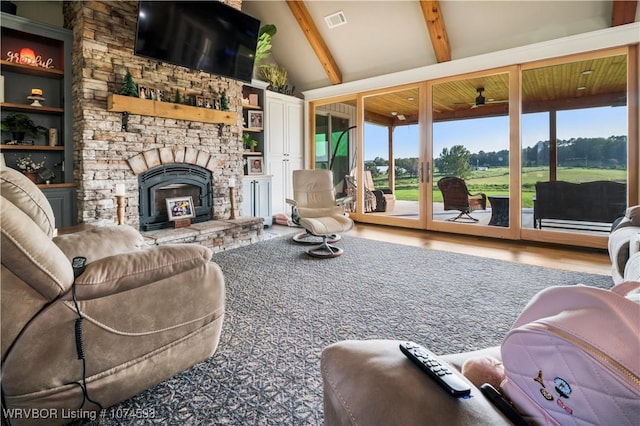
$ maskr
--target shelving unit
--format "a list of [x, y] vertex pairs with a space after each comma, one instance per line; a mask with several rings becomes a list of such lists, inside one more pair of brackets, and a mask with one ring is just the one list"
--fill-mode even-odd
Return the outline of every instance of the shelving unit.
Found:
[[[266, 163], [268, 154], [265, 148], [265, 127], [252, 127], [246, 125], [250, 123], [249, 115], [252, 111], [263, 111], [262, 122], [264, 126], [265, 120], [264, 112], [266, 83], [254, 80], [251, 85], [244, 85], [243, 90], [243, 98], [248, 99], [249, 103], [243, 103], [243, 133], [249, 133], [258, 143], [254, 151], [244, 150], [243, 155], [246, 164], [244, 168], [242, 209], [244, 215], [262, 217], [264, 226], [272, 226], [271, 193], [272, 189], [271, 176], [266, 173]], [[249, 160], [253, 157], [261, 157], [263, 174], [249, 174]]]
[[[26, 139], [33, 141], [33, 145], [6, 144], [14, 137], [8, 132], [2, 132], [0, 148], [7, 166], [17, 169], [16, 163], [19, 158], [29, 155], [36, 162], [44, 161], [44, 166], [55, 173], [55, 177], [49, 180], [49, 185], [42, 181], [38, 184], [54, 209], [57, 227], [76, 225], [75, 192], [75, 184], [73, 178], [73, 153], [71, 89], [71, 60], [72, 34], [69, 30], [36, 22], [17, 16], [1, 13], [0, 18], [2, 37], [0, 68], [3, 79], [4, 102], [0, 103], [2, 119], [13, 113], [21, 113], [27, 115], [35, 124], [49, 129], [54, 128], [58, 130], [58, 145], [49, 146], [48, 135], [35, 136], [27, 135]], [[43, 106], [31, 106], [32, 100], [27, 99], [34, 88], [42, 89], [45, 100], [41, 102]]]
[[[243, 88], [243, 98], [251, 100], [249, 104], [243, 104], [243, 133], [250, 133], [252, 138], [258, 141], [258, 145], [254, 148], [254, 151], [247, 151], [243, 152], [243, 156], [263, 156], [264, 151], [264, 127], [248, 127], [250, 111], [263, 111], [264, 99], [264, 94], [266, 85], [259, 81], [255, 81], [250, 85], [245, 85]], [[252, 98], [256, 103], [251, 103]], [[245, 169], [245, 175], [248, 173]], [[264, 122], [264, 115], [263, 117], [263, 124]]]

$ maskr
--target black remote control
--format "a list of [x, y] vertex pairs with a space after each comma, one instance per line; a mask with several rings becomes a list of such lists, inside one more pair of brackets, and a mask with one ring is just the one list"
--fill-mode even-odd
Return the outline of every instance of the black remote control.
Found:
[[463, 397], [469, 395], [471, 390], [467, 382], [456, 374], [447, 364], [439, 360], [437, 356], [423, 347], [413, 342], [404, 342], [399, 345], [401, 351], [413, 362], [425, 372], [450, 394], [456, 397]]

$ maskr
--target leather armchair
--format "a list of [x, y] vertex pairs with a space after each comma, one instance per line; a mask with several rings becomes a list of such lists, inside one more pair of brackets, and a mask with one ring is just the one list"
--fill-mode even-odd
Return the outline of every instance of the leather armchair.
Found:
[[[109, 406], [126, 399], [211, 356], [217, 348], [223, 320], [225, 291], [223, 275], [219, 267], [210, 261], [212, 251], [199, 245], [169, 245], [146, 248], [142, 236], [135, 230], [126, 226], [104, 227], [57, 237], [51, 207], [41, 191], [21, 173], [4, 167], [1, 171], [1, 333], [3, 409], [52, 409], [59, 410], [38, 422], [48, 425], [64, 423], [63, 410], [96, 410]], [[75, 280], [71, 260], [77, 256], [87, 257], [86, 269]], [[84, 360], [79, 359], [76, 326], [78, 317], [83, 316], [81, 334]], [[10, 418], [12, 425], [37, 424], [38, 419]], [[85, 386], [89, 400], [82, 395]], [[21, 410], [22, 418], [29, 412]]]

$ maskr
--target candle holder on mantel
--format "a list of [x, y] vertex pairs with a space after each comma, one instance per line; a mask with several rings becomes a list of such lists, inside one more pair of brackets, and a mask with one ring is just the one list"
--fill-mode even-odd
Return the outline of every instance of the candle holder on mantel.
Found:
[[229, 185], [230, 207], [230, 219], [236, 219], [235, 198], [235, 178], [230, 178], [229, 181]]
[[117, 203], [117, 224], [121, 226], [124, 222], [125, 210], [125, 196], [123, 195], [116, 195]]
[[125, 212], [125, 184], [116, 184], [115, 194], [117, 202], [117, 224], [120, 225], [124, 224]]

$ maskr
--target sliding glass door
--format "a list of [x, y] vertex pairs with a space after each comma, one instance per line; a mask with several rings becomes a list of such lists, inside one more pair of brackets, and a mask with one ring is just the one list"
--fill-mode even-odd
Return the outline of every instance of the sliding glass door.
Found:
[[348, 190], [345, 178], [350, 172], [354, 166], [356, 149], [355, 100], [328, 104], [319, 106], [315, 110], [314, 157], [315, 168], [328, 169], [332, 171], [334, 179], [334, 187], [338, 196], [344, 196]]
[[355, 221], [464, 234], [605, 248], [612, 222], [640, 198], [638, 110], [638, 69], [640, 65], [637, 49], [623, 47], [612, 49], [477, 72], [366, 92], [311, 104], [315, 134], [312, 146], [316, 167], [333, 169], [338, 194], [353, 195], [354, 201], [349, 210]]
[[420, 130], [420, 86], [410, 86], [363, 96], [362, 103], [364, 121], [363, 128], [363, 151], [357, 167], [352, 172], [357, 182], [363, 182], [365, 202], [363, 212], [365, 216], [362, 220], [372, 223], [397, 224], [414, 227], [419, 227], [421, 208], [421, 186], [419, 164], [423, 162], [424, 142]]
[[434, 83], [432, 87], [432, 199], [431, 228], [478, 235], [499, 233], [501, 228], [509, 228], [510, 184], [511, 169], [510, 155], [509, 82], [509, 73], [477, 76]]
[[599, 57], [587, 56], [581, 60], [536, 67], [529, 67], [522, 72], [523, 109], [522, 124], [522, 230], [532, 238], [564, 241], [607, 235], [614, 220], [624, 214], [627, 205], [628, 161], [627, 54]]

